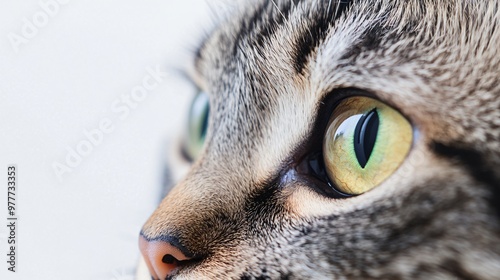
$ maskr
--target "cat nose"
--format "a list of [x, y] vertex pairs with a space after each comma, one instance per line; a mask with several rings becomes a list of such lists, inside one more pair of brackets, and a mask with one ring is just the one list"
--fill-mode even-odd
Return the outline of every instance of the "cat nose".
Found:
[[183, 263], [192, 259], [193, 258], [188, 256], [183, 252], [183, 248], [176, 242], [160, 241], [162, 240], [149, 241], [141, 235], [139, 239], [139, 247], [153, 279], [166, 279], [176, 268], [180, 267]]

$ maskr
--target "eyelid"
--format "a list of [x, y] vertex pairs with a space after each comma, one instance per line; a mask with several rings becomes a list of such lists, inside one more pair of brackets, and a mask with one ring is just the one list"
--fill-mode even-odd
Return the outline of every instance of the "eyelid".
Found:
[[418, 123], [413, 117], [415, 116], [412, 114], [408, 114], [408, 110], [407, 107], [403, 106], [398, 102], [397, 102], [388, 94], [382, 94], [371, 91], [370, 90], [360, 89], [352, 87], [346, 88], [340, 88], [332, 90], [328, 93], [324, 95], [319, 104], [323, 104], [325, 101], [330, 99], [333, 94], [335, 101], [333, 108], [335, 108], [343, 99], [354, 96], [359, 96], [371, 98], [385, 104], [400, 113], [404, 118], [408, 120], [411, 125], [416, 129], [419, 127]]

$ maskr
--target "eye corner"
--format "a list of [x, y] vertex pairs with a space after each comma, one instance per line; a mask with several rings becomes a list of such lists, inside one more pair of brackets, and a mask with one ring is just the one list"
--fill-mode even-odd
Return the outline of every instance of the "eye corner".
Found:
[[311, 187], [312, 190], [320, 195], [334, 199], [343, 199], [350, 198], [354, 196], [340, 191], [334, 185], [328, 177], [325, 168], [323, 156], [321, 150], [302, 156], [296, 163], [293, 168], [289, 169], [288, 172], [281, 177], [286, 179], [287, 182], [294, 181], [302, 182]]

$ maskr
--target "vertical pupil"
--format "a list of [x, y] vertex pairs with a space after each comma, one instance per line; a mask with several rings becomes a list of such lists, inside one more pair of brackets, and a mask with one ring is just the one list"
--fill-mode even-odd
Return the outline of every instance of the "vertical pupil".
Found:
[[379, 117], [376, 109], [374, 109], [369, 112], [363, 115], [358, 122], [355, 129], [354, 136], [354, 147], [356, 156], [359, 163], [362, 168], [365, 168], [368, 161], [373, 151], [377, 136], [379, 127]]
[[204, 140], [205, 138], [208, 127], [208, 119], [210, 109], [207, 104], [207, 107], [204, 113], [203, 114], [202, 119], [202, 123], [200, 137], [201, 139], [199, 140]]

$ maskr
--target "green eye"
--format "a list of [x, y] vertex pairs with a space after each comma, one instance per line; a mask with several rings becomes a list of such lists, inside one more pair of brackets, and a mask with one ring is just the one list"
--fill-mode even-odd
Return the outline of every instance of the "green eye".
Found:
[[323, 142], [323, 156], [327, 175], [340, 192], [351, 195], [357, 195], [367, 192], [381, 183], [394, 173], [406, 157], [411, 147], [413, 139], [413, 132], [411, 124], [397, 111], [378, 101], [367, 97], [353, 97], [342, 100], [331, 115]]
[[194, 160], [198, 157], [203, 147], [208, 127], [209, 111], [209, 99], [207, 94], [203, 92], [199, 92], [193, 100], [189, 113], [188, 127], [186, 143], [185, 147], [185, 151], [190, 158]]

